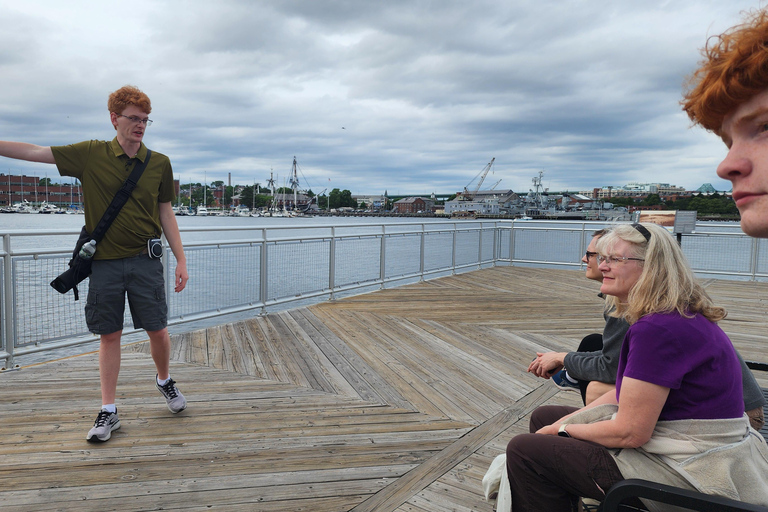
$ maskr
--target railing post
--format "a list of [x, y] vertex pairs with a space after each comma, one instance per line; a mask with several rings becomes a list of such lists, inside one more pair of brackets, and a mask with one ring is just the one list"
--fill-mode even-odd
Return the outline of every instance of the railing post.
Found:
[[456, 275], [456, 264], [457, 242], [457, 225], [455, 221], [453, 224], [453, 229], [452, 252], [452, 275]]
[[483, 253], [482, 255], [483, 243], [483, 223], [484, 222], [480, 221], [479, 235], [478, 240], [479, 240], [478, 253], [478, 267], [477, 265], [478, 270], [482, 269]]
[[380, 249], [380, 280], [381, 282], [380, 289], [384, 289], [384, 285], [386, 277], [386, 227], [383, 223], [381, 226], [382, 231]]
[[334, 292], [335, 288], [335, 265], [336, 243], [336, 227], [331, 227], [331, 231], [329, 262], [329, 285], [330, 293], [329, 300], [335, 300], [335, 296]]
[[425, 236], [426, 238], [425, 224], [421, 224], [421, 229], [420, 252], [420, 282], [424, 282], [425, 262]]
[[262, 228], [262, 238], [260, 256], [260, 290], [259, 292], [262, 305], [261, 312], [262, 315], [266, 314], [266, 306], [268, 290], [268, 247], [266, 233], [266, 228]]
[[760, 239], [756, 238], [751, 238], [752, 242], [751, 259], [750, 266], [751, 280], [755, 282], [759, 261], [759, 249]]
[[[582, 222], [582, 230], [580, 238], [579, 249], [579, 254], [583, 256], [586, 252], [586, 249], [584, 245], [585, 241], [586, 224]], [[583, 261], [580, 265], [580, 269], [583, 269]]]
[[14, 301], [12, 268], [11, 247], [10, 234], [3, 234], [3, 247], [4, 251], [3, 260], [4, 308], [5, 344], [5, 350], [8, 354], [4, 368], [14, 368], [14, 350], [16, 342], [15, 335], [15, 327], [16, 321], [14, 313], [15, 308]]
[[499, 226], [499, 222], [495, 220], [493, 231], [493, 249], [492, 266], [496, 268], [499, 255], [499, 239], [500, 235]]
[[515, 227], [515, 223], [516, 222], [512, 221], [510, 227], [510, 244], [509, 251], [510, 255], [509, 256], [510, 266], [514, 266], [514, 239]]

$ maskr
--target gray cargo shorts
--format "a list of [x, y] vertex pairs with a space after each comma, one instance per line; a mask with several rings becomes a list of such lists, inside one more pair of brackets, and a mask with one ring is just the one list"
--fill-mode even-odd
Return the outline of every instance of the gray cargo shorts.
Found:
[[89, 279], [89, 289], [85, 311], [86, 320], [89, 331], [95, 334], [109, 334], [123, 329], [126, 293], [134, 326], [149, 331], [156, 331], [165, 328], [167, 324], [167, 307], [162, 260], [150, 259], [145, 253], [134, 257], [112, 260], [93, 260], [92, 273]]

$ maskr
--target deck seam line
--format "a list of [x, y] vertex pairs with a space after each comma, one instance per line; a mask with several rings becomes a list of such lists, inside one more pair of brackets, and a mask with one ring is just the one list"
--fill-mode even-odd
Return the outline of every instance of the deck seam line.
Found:
[[442, 477], [451, 469], [472, 455], [501, 433], [519, 421], [536, 408], [557, 394], [559, 390], [546, 382], [523, 397], [513, 406], [504, 409], [486, 421], [478, 425], [425, 462], [406, 473], [391, 484], [350, 510], [350, 512], [379, 512], [383, 510], [394, 511], [420, 492], [428, 487]]

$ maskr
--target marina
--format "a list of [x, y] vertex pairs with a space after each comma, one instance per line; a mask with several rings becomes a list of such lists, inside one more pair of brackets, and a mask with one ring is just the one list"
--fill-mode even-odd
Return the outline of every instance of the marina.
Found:
[[[601, 300], [597, 296], [597, 285], [577, 270], [494, 267], [246, 319], [173, 336], [172, 374], [188, 398], [190, 407], [178, 416], [171, 415], [152, 384], [153, 367], [145, 342], [125, 346], [118, 400], [122, 426], [107, 444], [93, 446], [84, 440], [98, 396], [97, 354], [81, 355], [0, 374], [5, 397], [0, 412], [0, 499], [4, 511], [79, 510], [177, 510], [442, 512], [446, 510], [492, 512], [492, 505], [483, 499], [481, 480], [490, 463], [513, 435], [527, 430], [527, 417], [533, 408], [546, 403], [577, 405], [579, 394], [564, 392], [524, 371], [537, 350], [573, 350], [584, 335], [602, 330]], [[730, 310], [722, 325], [746, 360], [764, 358], [768, 316], [768, 283], [708, 279], [704, 284], [716, 302]], [[756, 372], [762, 387], [768, 381]]]

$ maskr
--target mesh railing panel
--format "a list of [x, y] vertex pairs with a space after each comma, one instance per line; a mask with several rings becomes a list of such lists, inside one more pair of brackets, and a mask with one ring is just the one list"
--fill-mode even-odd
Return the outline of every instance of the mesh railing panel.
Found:
[[459, 266], [473, 264], [477, 263], [479, 261], [480, 243], [479, 238], [480, 236], [478, 231], [475, 230], [471, 231], [458, 231], [456, 235], [457, 239], [456, 246], [456, 265]]
[[515, 232], [514, 249], [514, 260], [534, 261], [544, 263], [572, 263], [580, 261], [581, 257], [580, 250], [580, 243], [584, 233], [581, 229], [576, 230], [523, 229]]
[[483, 263], [488, 263], [493, 261], [496, 257], [494, 253], [494, 240], [497, 230], [492, 228], [485, 228], [481, 231], [482, 235], [482, 239], [481, 252], [479, 260]]
[[427, 233], [425, 240], [424, 270], [428, 272], [438, 270], [449, 269], [452, 267], [453, 253], [453, 232], [436, 232], [434, 233]]
[[765, 275], [768, 274], [768, 239], [753, 239], [753, 242], [758, 244], [758, 256], [756, 264], [756, 273]]
[[309, 241], [285, 242], [267, 244], [267, 254], [268, 268], [267, 272], [268, 290], [266, 300], [275, 300], [288, 297], [295, 297], [328, 289], [329, 279], [329, 240], [313, 240]]
[[335, 285], [341, 287], [378, 281], [380, 277], [381, 243], [381, 237], [362, 237], [358, 238], [348, 238], [337, 240], [335, 248]]
[[692, 268], [697, 271], [706, 272], [731, 272], [750, 273], [753, 239], [744, 237], [729, 236], [725, 235], [703, 235], [694, 237], [684, 236], [681, 240], [681, 247]]
[[386, 238], [385, 277], [387, 279], [410, 275], [419, 272], [420, 268], [420, 262], [419, 258], [420, 252], [421, 236], [414, 234], [407, 234], [405, 235], [391, 235]]
[[80, 300], [74, 302], [73, 293], [60, 294], [48, 285], [52, 280], [67, 269], [67, 264], [71, 256], [66, 257], [48, 256], [33, 257], [29, 256], [13, 257], [12, 263], [13, 271], [13, 293], [16, 333], [15, 347], [24, 346], [40, 341], [87, 335], [88, 331], [83, 312], [88, 292], [88, 278], [78, 285]]
[[170, 282], [169, 301], [169, 318], [178, 318], [209, 311], [258, 303], [260, 299], [260, 266], [261, 244], [238, 244], [231, 245], [192, 247], [184, 248], [187, 261], [187, 268], [190, 278], [185, 289], [180, 293], [175, 293], [172, 288], [176, 261], [169, 250], [169, 268], [165, 270]]

